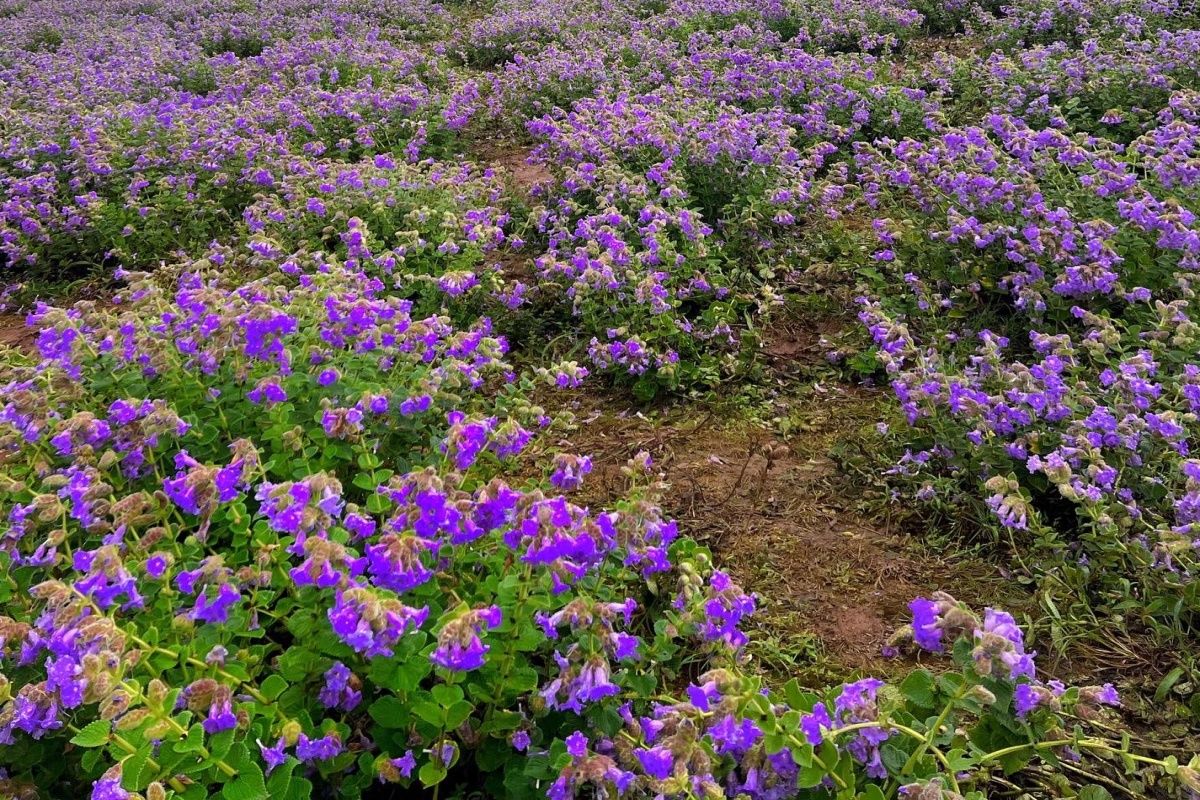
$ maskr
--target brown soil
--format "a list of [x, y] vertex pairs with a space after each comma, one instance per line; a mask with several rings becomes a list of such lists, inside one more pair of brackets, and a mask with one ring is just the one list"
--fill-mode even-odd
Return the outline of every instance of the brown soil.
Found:
[[473, 155], [478, 161], [503, 170], [517, 189], [525, 196], [531, 195], [537, 186], [552, 182], [553, 176], [545, 165], [531, 161], [531, 149], [506, 139], [479, 139], [473, 142], [471, 150]]
[[760, 353], [776, 377], [784, 377], [805, 371], [824, 362], [828, 353], [836, 348], [836, 342], [846, 327], [846, 319], [826, 316], [810, 320], [803, 319], [795, 316], [788, 316], [774, 322], [764, 331]]
[[34, 330], [26, 326], [24, 316], [16, 314], [0, 314], [0, 346], [9, 346], [27, 352], [33, 352], [36, 339], [36, 334]]
[[830, 457], [833, 445], [855, 428], [873, 425], [877, 417], [877, 395], [849, 387], [834, 387], [799, 409], [803, 430], [786, 441], [731, 414], [666, 413], [655, 420], [608, 398], [583, 400], [575, 411], [580, 426], [569, 438], [575, 451], [591, 455], [596, 466], [585, 494], [597, 503], [618, 495], [625, 485], [619, 468], [638, 451], [648, 451], [672, 488], [664, 502], [684, 531], [710, 546], [720, 566], [732, 573], [747, 590], [759, 594], [760, 610], [752, 638], [760, 640], [754, 652], [770, 672], [790, 668], [797, 658], [781, 651], [803, 644], [811, 660], [828, 659], [843, 670], [888, 671], [880, 651], [892, 632], [904, 622], [909, 600], [941, 588], [971, 602], [993, 601], [1004, 579], [993, 566], [958, 560], [952, 565], [938, 557], [916, 554], [902, 535], [888, 530], [886, 522], [870, 522], [855, 511], [857, 497]]

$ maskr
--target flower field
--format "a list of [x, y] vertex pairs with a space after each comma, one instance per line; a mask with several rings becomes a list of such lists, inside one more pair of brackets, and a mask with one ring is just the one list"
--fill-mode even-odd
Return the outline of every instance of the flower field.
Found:
[[1193, 798], [1200, 792], [1200, 5], [1181, 0], [0, 0], [0, 665], [0, 798], [122, 800], [405, 798], [981, 800], [985, 798]]

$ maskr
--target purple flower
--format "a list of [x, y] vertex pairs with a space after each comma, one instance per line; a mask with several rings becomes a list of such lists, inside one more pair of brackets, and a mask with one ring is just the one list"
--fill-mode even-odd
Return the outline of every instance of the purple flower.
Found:
[[409, 778], [416, 766], [416, 762], [414, 754], [412, 750], [408, 750], [403, 757], [391, 759], [391, 764], [403, 778]]
[[354, 688], [352, 684], [357, 684], [357, 680], [347, 666], [340, 662], [335, 662], [324, 674], [324, 685], [318, 696], [318, 700], [327, 708], [338, 709], [347, 712], [352, 711], [361, 701], [361, 692]]
[[1040, 697], [1034, 686], [1025, 682], [1016, 686], [1014, 693], [1014, 708], [1018, 718], [1023, 719], [1027, 716], [1029, 712], [1035, 709], [1040, 704]]
[[500, 625], [502, 618], [502, 611], [497, 605], [469, 612], [462, 617], [447, 624], [439, 634], [438, 645], [430, 657], [435, 664], [449, 670], [458, 671], [470, 671], [483, 666], [485, 654], [491, 649], [482, 642], [479, 636], [484, 627], [492, 629]]
[[634, 754], [648, 775], [658, 780], [666, 780], [674, 773], [674, 758], [670, 750], [665, 747], [659, 746], [651, 749], [635, 749]]
[[568, 454], [558, 454], [554, 461], [554, 470], [550, 477], [551, 483], [557, 488], [564, 491], [571, 491], [582, 485], [583, 477], [592, 472], [593, 466], [590, 458], [576, 456]]
[[559, 668], [559, 675], [546, 684], [540, 692], [549, 707], [558, 710], [571, 710], [578, 714], [583, 712], [584, 706], [620, 693], [620, 688], [611, 681], [610, 666], [601, 653], [580, 661], [571, 660], [577, 656], [578, 651], [573, 649], [569, 659], [556, 652], [554, 656]]
[[214, 700], [209, 710], [208, 715], [202, 724], [204, 731], [210, 735], [226, 730], [231, 730], [237, 726], [237, 719], [232, 709], [231, 700], [227, 693], [220, 693]]
[[354, 512], [346, 514], [342, 520], [342, 524], [352, 533], [359, 538], [368, 538], [374, 535], [377, 526], [375, 520], [367, 516]]
[[230, 610], [241, 598], [240, 592], [232, 584], [222, 583], [216, 590], [215, 595], [210, 601], [209, 594], [210, 587], [206, 587], [197, 598], [190, 615], [195, 620], [216, 624], [224, 623], [228, 621]]
[[696, 707], [699, 711], [705, 712], [709, 711], [711, 703], [720, 701], [720, 693], [714, 681], [709, 681], [702, 686], [698, 686], [694, 684], [689, 685], [687, 689], [688, 698], [692, 705]]
[[589, 743], [588, 737], [580, 731], [575, 731], [565, 739], [567, 752], [575, 758], [580, 759], [586, 757]]
[[433, 400], [431, 396], [427, 394], [408, 398], [401, 402], [400, 409], [400, 413], [404, 416], [410, 416], [427, 411], [431, 408]]
[[262, 759], [267, 766], [266, 774], [270, 774], [272, 770], [280, 766], [285, 763], [287, 756], [285, 751], [286, 743], [284, 739], [280, 738], [273, 747], [267, 747], [260, 741], [257, 742]]
[[362, 587], [354, 587], [337, 593], [334, 606], [328, 610], [328, 617], [335, 634], [352, 649], [368, 658], [394, 655], [393, 647], [401, 636], [420, 627], [428, 617], [429, 611], [428, 606], [418, 609], [406, 606], [396, 600], [381, 598], [370, 590]]
[[262, 382], [247, 394], [248, 399], [253, 403], [258, 404], [264, 403], [269, 405], [288, 401], [288, 395], [276, 378], [269, 378]]
[[749, 638], [738, 628], [743, 619], [755, 611], [755, 601], [752, 596], [744, 594], [740, 588], [723, 571], [713, 571], [708, 587], [709, 599], [704, 602], [703, 609], [705, 616], [700, 632], [706, 640], [723, 643], [738, 650], [745, 645]]
[[764, 736], [761, 728], [753, 720], [747, 719], [738, 720], [732, 715], [726, 715], [710, 727], [708, 732], [718, 753], [729, 754], [739, 758], [751, 749]]
[[149, 557], [145, 563], [145, 569], [148, 576], [157, 580], [162, 578], [169, 564], [169, 558], [166, 554], [158, 553]]
[[1118, 692], [1111, 683], [1107, 683], [1102, 686], [1088, 686], [1079, 690], [1079, 700], [1081, 704], [1093, 706], [1106, 705], [1119, 708], [1121, 704]]
[[[876, 695], [883, 682], [872, 677], [845, 684], [835, 702], [835, 718], [838, 726], [875, 721], [878, 717]], [[882, 762], [880, 746], [891, 735], [880, 727], [872, 726], [860, 730], [845, 746], [853, 757], [863, 765], [868, 776], [878, 779], [887, 778], [887, 771]]]
[[913, 615], [913, 621], [912, 625], [914, 642], [920, 647], [931, 652], [942, 652], [943, 648], [938, 606], [937, 602], [923, 598], [917, 598], [909, 603], [909, 608]]
[[60, 704], [67, 709], [75, 708], [82, 704], [89, 680], [83, 676], [83, 666], [68, 653], [57, 657], [48, 657], [45, 662], [46, 672], [46, 690], [57, 691]]
[[296, 745], [296, 755], [299, 760], [306, 763], [311, 763], [321, 760], [328, 760], [334, 758], [343, 752], [344, 748], [340, 738], [335, 732], [316, 739], [311, 739], [301, 732]]
[[130, 797], [130, 793], [124, 790], [120, 785], [121, 781], [120, 775], [113, 777], [104, 777], [94, 783], [90, 800], [126, 800]]
[[1012, 679], [1022, 676], [1034, 678], [1035, 668], [1032, 654], [1025, 653], [1023, 643], [1023, 634], [1009, 613], [986, 607], [983, 626], [973, 632], [976, 644], [973, 654], [977, 669], [983, 674], [992, 674], [995, 660], [999, 660], [1008, 670], [1008, 676]]
[[827, 706], [823, 703], [816, 703], [811, 712], [801, 716], [801, 729], [810, 745], [817, 747], [824, 741], [824, 731], [832, 729], [833, 725]]

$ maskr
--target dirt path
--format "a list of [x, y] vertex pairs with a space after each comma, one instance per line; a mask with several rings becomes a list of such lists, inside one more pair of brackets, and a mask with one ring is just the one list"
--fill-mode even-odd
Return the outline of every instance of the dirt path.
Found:
[[532, 195], [535, 188], [553, 181], [553, 176], [547, 167], [542, 164], [530, 162], [531, 150], [527, 145], [522, 145], [505, 138], [482, 138], [472, 141], [468, 152], [480, 163], [503, 170], [513, 187], [526, 197]]
[[29, 352], [33, 352], [37, 334], [30, 328], [25, 325], [25, 315], [4, 313], [0, 313], [0, 346], [8, 346]]
[[719, 563], [760, 598], [752, 653], [769, 673], [810, 676], [815, 684], [831, 671], [888, 671], [902, 666], [883, 660], [881, 649], [895, 628], [904, 623], [909, 600], [940, 588], [973, 602], [993, 601], [1004, 579], [994, 566], [958, 559], [953, 564], [915, 551], [902, 535], [888, 530], [885, 522], [865, 520], [855, 509], [858, 498], [830, 455], [836, 443], [877, 421], [879, 394], [851, 387], [833, 387], [797, 411], [803, 429], [785, 439], [732, 414], [708, 413], [694, 407], [670, 411], [653, 419], [610, 399], [583, 401], [575, 412], [581, 425], [568, 438], [575, 451], [590, 454], [596, 465], [587, 494], [596, 498], [617, 496], [625, 484], [619, 468], [638, 451], [648, 450], [671, 486], [666, 505], [685, 531], [711, 547]]

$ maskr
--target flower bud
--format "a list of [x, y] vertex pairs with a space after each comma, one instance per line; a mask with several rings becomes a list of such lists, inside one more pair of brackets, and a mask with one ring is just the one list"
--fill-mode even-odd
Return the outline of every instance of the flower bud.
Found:
[[984, 705], [990, 705], [996, 702], [996, 698], [994, 694], [984, 686], [976, 684], [967, 695], [967, 697]]
[[156, 677], [149, 682], [146, 692], [147, 698], [154, 704], [161, 704], [165, 699], [169, 691], [168, 686]]
[[303, 730], [301, 724], [293, 719], [283, 725], [281, 732], [281, 736], [289, 747], [294, 746]]
[[162, 739], [172, 731], [172, 726], [169, 720], [164, 719], [152, 724], [146, 731], [144, 736], [148, 739]]
[[130, 711], [122, 716], [116, 721], [116, 729], [123, 731], [131, 730], [138, 727], [150, 714], [149, 710], [143, 708], [139, 708]]
[[123, 714], [129, 706], [130, 700], [129, 696], [123, 692], [119, 691], [112, 694], [99, 704], [99, 718], [107, 720], [112, 720]]
[[1180, 781], [1186, 788], [1192, 792], [1200, 794], [1200, 771], [1190, 766], [1180, 766], [1177, 772], [1177, 776]]

